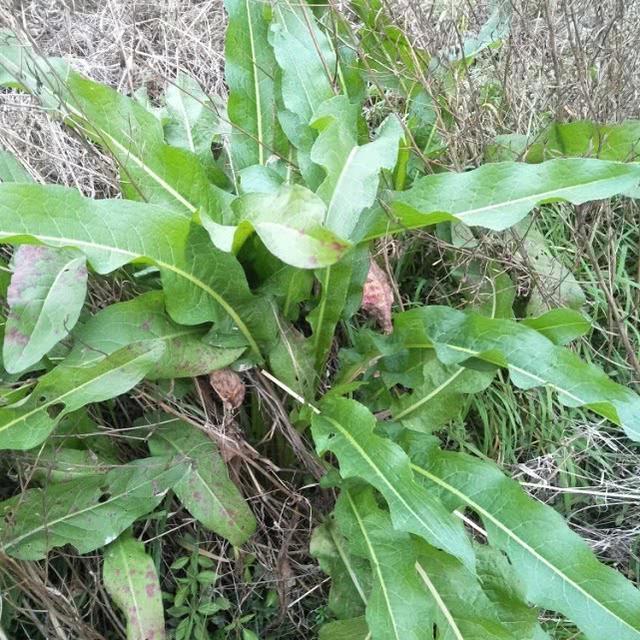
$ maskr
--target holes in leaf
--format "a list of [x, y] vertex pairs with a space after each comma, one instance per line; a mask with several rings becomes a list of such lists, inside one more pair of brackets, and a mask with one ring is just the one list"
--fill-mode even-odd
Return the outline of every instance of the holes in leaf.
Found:
[[44, 404], [47, 400], [47, 396], [45, 395], [40, 395], [37, 400], [38, 404]]
[[51, 419], [55, 419], [64, 409], [65, 407], [64, 403], [55, 403], [45, 408], [48, 414]]
[[101, 494], [97, 502], [101, 504], [107, 502], [111, 497], [111, 493], [103, 489]]

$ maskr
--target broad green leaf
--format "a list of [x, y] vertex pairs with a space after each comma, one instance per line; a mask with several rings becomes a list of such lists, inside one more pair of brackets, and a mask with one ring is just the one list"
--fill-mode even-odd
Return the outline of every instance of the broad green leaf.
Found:
[[381, 125], [377, 139], [360, 147], [357, 143], [356, 128], [346, 124], [352, 119], [348, 112], [354, 108], [346, 96], [338, 96], [322, 105], [311, 125], [318, 130], [319, 134], [311, 150], [311, 160], [325, 169], [326, 177], [316, 192], [327, 204], [325, 223], [327, 227], [343, 238], [350, 238], [362, 212], [373, 204], [378, 190], [380, 172], [384, 169], [391, 171], [397, 162], [399, 144], [404, 132], [396, 116], [391, 116]]
[[0, 449], [30, 449], [45, 440], [63, 416], [90, 403], [103, 401], [117, 396], [127, 391], [141, 381], [163, 354], [164, 346], [161, 342], [150, 342], [129, 346], [116, 351], [98, 362], [87, 366], [67, 366], [62, 364], [41, 377], [27, 399], [10, 407], [0, 409]]
[[226, 467], [215, 443], [203, 433], [188, 423], [165, 414], [158, 413], [147, 416], [143, 422], [153, 429], [149, 444], [151, 454], [155, 456], [178, 456], [191, 462], [190, 469], [172, 488], [179, 500], [194, 517], [208, 529], [228, 539], [236, 546], [243, 544], [255, 532], [256, 524], [254, 516], [237, 488], [230, 479]]
[[461, 523], [454, 518], [429, 492], [423, 490], [413, 479], [408, 458], [397, 444], [374, 433], [376, 419], [362, 404], [342, 398], [330, 398], [321, 404], [321, 414], [314, 416], [312, 426], [314, 439], [319, 455], [330, 451], [336, 455], [340, 464], [340, 472], [343, 478], [359, 477], [380, 491], [388, 503], [395, 528], [421, 536], [432, 544], [458, 557], [469, 567], [474, 566], [474, 554]]
[[372, 587], [366, 609], [366, 619], [373, 640], [426, 640], [432, 636], [433, 620], [429, 604], [416, 570], [416, 558], [409, 534], [394, 529], [387, 514], [377, 506], [371, 488], [360, 491], [343, 489], [336, 505], [336, 518], [340, 528], [349, 542], [349, 547], [354, 554], [369, 559], [372, 573]]
[[243, 348], [227, 349], [210, 346], [202, 340], [206, 332], [203, 328], [182, 326], [172, 321], [165, 311], [165, 298], [161, 291], [153, 291], [138, 296], [131, 301], [113, 304], [100, 311], [73, 333], [74, 346], [63, 362], [68, 366], [87, 365], [101, 360], [107, 355], [125, 346], [152, 340], [162, 341], [166, 346], [163, 354], [146, 375], [146, 379], [156, 379], [200, 376], [229, 366], [243, 353]]
[[440, 362], [435, 356], [430, 354], [426, 359], [423, 368], [423, 383], [410, 394], [403, 394], [393, 406], [393, 418], [402, 422], [405, 427], [417, 430], [433, 432], [460, 414], [464, 406], [465, 395], [478, 393], [490, 385], [494, 376], [493, 371], [477, 371], [462, 367], [456, 364], [448, 366]]
[[578, 309], [586, 303], [586, 296], [581, 286], [571, 271], [554, 255], [539, 228], [532, 220], [526, 218], [514, 226], [512, 231], [518, 243], [520, 253], [526, 257], [526, 269], [532, 273], [532, 281], [531, 290], [526, 309], [527, 315], [534, 316], [540, 315], [554, 307], [567, 307]]
[[0, 182], [33, 182], [33, 178], [11, 153], [0, 148]]
[[127, 623], [127, 640], [163, 640], [165, 636], [164, 613], [159, 580], [153, 559], [145, 551], [144, 544], [129, 536], [123, 535], [105, 549], [103, 568], [103, 583], [107, 592], [124, 615]]
[[462, 51], [452, 53], [448, 56], [450, 60], [461, 60], [466, 64], [472, 63], [475, 57], [484, 50], [488, 48], [493, 48], [499, 45], [510, 33], [510, 26], [513, 10], [511, 3], [507, 0], [493, 0], [490, 4], [492, 9], [487, 19], [481, 27], [477, 35], [467, 39], [463, 42]]
[[25, 560], [42, 560], [52, 548], [72, 544], [78, 553], [88, 553], [111, 542], [137, 519], [153, 510], [161, 501], [166, 493], [186, 472], [187, 466], [184, 462], [165, 458], [146, 458], [118, 467], [106, 473], [82, 478], [58, 484], [51, 484], [41, 489], [28, 489], [21, 494], [0, 503], [0, 550], [14, 557]]
[[371, 586], [371, 571], [367, 561], [361, 557], [351, 554], [347, 547], [347, 542], [338, 530], [336, 524], [332, 520], [328, 520], [314, 530], [310, 544], [310, 552], [317, 560], [322, 570], [332, 578], [327, 606], [340, 619], [356, 617], [364, 613], [364, 609]]
[[612, 381], [603, 371], [594, 365], [585, 363], [572, 351], [557, 345], [533, 328], [511, 320], [489, 318], [473, 313], [465, 313], [443, 306], [433, 306], [415, 309], [396, 316], [395, 325], [397, 337], [407, 348], [434, 348], [440, 361], [448, 365], [461, 364], [478, 359], [509, 370], [511, 381], [523, 390], [545, 385], [555, 391], [562, 405], [572, 407], [586, 407], [621, 426], [630, 438], [640, 441], [640, 397], [629, 389]]
[[13, 256], [11, 266], [13, 272], [7, 294], [9, 309], [5, 330], [3, 349], [3, 360], [5, 368], [9, 373], [18, 373], [38, 362], [55, 345], [68, 334], [77, 322], [86, 296], [87, 280], [86, 257], [74, 249], [55, 249], [42, 246], [31, 246], [25, 245], [17, 248]]
[[276, 333], [267, 302], [252, 296], [241, 266], [235, 257], [212, 246], [205, 230], [192, 224], [180, 212], [149, 204], [117, 200], [93, 200], [83, 197], [75, 190], [58, 186], [0, 184], [0, 241], [16, 243], [40, 243], [56, 247], [72, 246], [84, 252], [95, 271], [102, 274], [110, 272], [132, 261], [155, 264], [161, 270], [168, 311], [173, 320], [182, 324], [195, 325], [228, 317], [256, 355], [260, 353], [258, 341], [270, 339]]
[[337, 262], [351, 245], [323, 226], [326, 208], [322, 200], [310, 190], [298, 185], [286, 186], [273, 193], [250, 193], [239, 197], [233, 202], [232, 207], [238, 224], [232, 227], [220, 225], [206, 217], [202, 219], [203, 226], [207, 229], [214, 244], [221, 250], [237, 253], [251, 233], [255, 231], [269, 251], [287, 264], [300, 268], [312, 269], [327, 266]]
[[640, 179], [640, 166], [592, 159], [558, 159], [534, 165], [510, 162], [488, 164], [468, 172], [432, 174], [418, 179], [408, 191], [394, 193], [391, 200], [392, 216], [389, 220], [383, 212], [379, 213], [378, 219], [364, 234], [367, 239], [448, 220], [460, 221], [469, 226], [480, 226], [495, 230], [502, 230], [519, 223], [534, 207], [547, 203], [565, 201], [576, 204], [607, 198], [624, 193], [636, 187]]
[[39, 56], [29, 47], [7, 32], [0, 32], [0, 82], [20, 86], [36, 96], [54, 113], [60, 112], [66, 124], [75, 128], [101, 146], [115, 158], [121, 168], [121, 186], [126, 198], [171, 206], [190, 215], [200, 208], [218, 219], [228, 199], [227, 195], [210, 182], [204, 168], [194, 153], [165, 144], [161, 121], [134, 99], [123, 95], [108, 86], [90, 80], [70, 68], [64, 61], [54, 58], [45, 59]]
[[258, 0], [224, 0], [228, 16], [228, 24], [225, 39], [225, 78], [229, 88], [228, 115], [233, 127], [231, 138], [231, 159], [236, 171], [255, 164], [265, 164], [270, 155], [274, 153], [277, 133], [276, 106], [274, 83], [277, 69], [273, 50], [268, 43], [269, 22], [266, 4]]
[[418, 540], [415, 544], [418, 558], [418, 572], [426, 590], [431, 596], [436, 614], [436, 624], [439, 630], [438, 637], [444, 640], [526, 640], [531, 639], [534, 628], [532, 624], [531, 633], [515, 635], [500, 620], [498, 611], [483, 591], [478, 579], [454, 558]]
[[522, 320], [522, 324], [530, 327], [541, 333], [547, 338], [558, 345], [564, 345], [586, 334], [591, 328], [591, 322], [580, 313], [573, 309], [562, 308], [549, 311], [540, 316], [533, 318], [527, 318]]
[[50, 444], [46, 445], [37, 449], [15, 457], [20, 461], [28, 464], [30, 477], [44, 486], [49, 483], [58, 483], [109, 471], [115, 465], [115, 460], [108, 461], [100, 459], [91, 449], [78, 449]]
[[319, 635], [319, 640], [370, 640], [371, 636], [364, 616], [353, 619], [336, 621], [325, 624], [320, 628]]
[[640, 636], [640, 592], [618, 572], [599, 563], [588, 545], [566, 525], [561, 516], [551, 508], [528, 496], [517, 483], [507, 477], [494, 465], [460, 453], [431, 451], [419, 465], [412, 465], [413, 471], [432, 488], [439, 488], [452, 505], [473, 510], [481, 517], [491, 544], [505, 551], [525, 587], [527, 599], [538, 606], [560, 612], [575, 623], [590, 640], [613, 638], [621, 640], [637, 640]]
[[317, 385], [318, 373], [314, 366], [314, 355], [311, 341], [291, 325], [280, 321], [279, 332], [279, 338], [270, 352], [268, 357], [271, 370], [277, 378], [304, 398], [311, 398]]

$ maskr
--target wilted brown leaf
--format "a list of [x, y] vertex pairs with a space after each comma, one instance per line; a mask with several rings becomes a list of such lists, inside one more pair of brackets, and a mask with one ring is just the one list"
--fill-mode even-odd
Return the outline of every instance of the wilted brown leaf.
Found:
[[373, 318], [387, 335], [392, 332], [391, 309], [393, 302], [393, 294], [387, 273], [378, 266], [376, 262], [372, 260], [363, 290], [362, 310]]
[[240, 377], [236, 372], [230, 369], [222, 369], [210, 373], [209, 378], [210, 384], [225, 406], [234, 409], [240, 408], [245, 396], [245, 386]]

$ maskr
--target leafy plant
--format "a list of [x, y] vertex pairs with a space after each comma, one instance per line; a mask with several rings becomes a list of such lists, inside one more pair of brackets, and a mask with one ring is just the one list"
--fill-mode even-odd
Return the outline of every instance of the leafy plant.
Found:
[[[523, 320], [515, 320], [510, 296], [480, 307], [417, 306], [394, 316], [392, 333], [383, 336], [353, 319], [366, 292], [368, 309], [391, 304], [379, 275], [369, 278], [373, 240], [438, 223], [500, 231], [516, 225], [536, 207], [555, 202], [579, 203], [637, 193], [640, 166], [613, 157], [544, 159], [541, 163], [495, 162], [463, 173], [432, 173], [411, 141], [422, 138], [424, 120], [410, 107], [407, 119], [390, 113], [372, 133], [362, 115], [366, 81], [378, 75], [336, 45], [341, 27], [317, 7], [303, 3], [227, 0], [226, 76], [230, 92], [226, 112], [208, 98], [193, 79], [180, 75], [159, 111], [81, 76], [63, 61], [45, 59], [6, 32], [0, 42], [0, 81], [31, 93], [69, 125], [111, 154], [118, 165], [123, 199], [94, 200], [66, 187], [31, 183], [10, 157], [1, 156], [0, 241], [14, 246], [3, 348], [5, 406], [0, 409], [0, 448], [52, 453], [47, 439], [58, 429], [64, 451], [78, 451], [63, 422], [142, 383], [203, 375], [222, 368], [261, 368], [289, 394], [289, 409], [300, 430], [309, 425], [318, 452], [339, 495], [335, 510], [315, 533], [311, 549], [334, 580], [328, 606], [336, 618], [320, 629], [320, 638], [540, 640], [546, 636], [536, 621], [538, 608], [559, 612], [575, 623], [588, 638], [640, 639], [640, 593], [621, 574], [603, 565], [555, 511], [533, 499], [489, 461], [440, 448], [435, 432], [466, 409], [461, 399], [486, 389], [501, 368], [518, 388], [547, 387], [567, 406], [581, 406], [622, 427], [629, 438], [640, 441], [640, 398], [565, 346], [588, 329], [588, 321], [575, 311], [559, 310]], [[79, 451], [92, 453], [95, 469], [77, 478], [67, 471], [33, 476], [42, 484], [0, 503], [0, 543], [3, 553], [26, 560], [44, 559], [53, 548], [72, 544], [80, 554], [104, 547], [104, 584], [126, 619], [129, 639], [164, 635], [157, 572], [143, 545], [127, 532], [153, 511], [169, 491], [202, 526], [241, 546], [257, 527], [251, 510], [230, 478], [214, 441], [188, 423], [159, 411], [148, 411], [135, 426], [151, 455], [128, 462], [84, 443]], [[221, 600], [206, 601], [201, 587], [218, 579], [201, 557], [179, 558], [172, 569], [185, 572], [167, 610], [175, 638], [206, 637], [206, 617], [226, 608]], [[88, 282], [121, 272], [140, 281], [139, 295], [92, 314], [83, 306]], [[383, 39], [370, 37], [379, 19], [357, 3], [367, 29], [353, 48], [378, 55], [408, 54], [409, 43], [385, 21]], [[497, 42], [488, 31], [463, 54], [471, 56]], [[353, 321], [336, 360], [337, 338], [347, 320]], [[409, 56], [406, 63], [427, 73], [428, 60]], [[417, 100], [415, 90], [396, 85], [402, 100]], [[251, 634], [243, 619], [228, 632]], [[504, 33], [505, 19], [497, 8], [493, 19]]]

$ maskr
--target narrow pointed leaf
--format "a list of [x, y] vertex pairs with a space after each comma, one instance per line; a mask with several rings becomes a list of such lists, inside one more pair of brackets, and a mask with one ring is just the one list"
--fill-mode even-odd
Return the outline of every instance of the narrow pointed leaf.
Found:
[[228, 23], [225, 40], [225, 77], [229, 87], [228, 114], [233, 127], [231, 138], [231, 152], [232, 162], [236, 171], [255, 164], [264, 164], [274, 150], [277, 125], [274, 83], [276, 68], [274, 53], [268, 41], [269, 24], [266, 5], [262, 1], [250, 0], [224, 0], [228, 16]]
[[111, 542], [137, 519], [153, 510], [160, 502], [166, 493], [186, 472], [187, 465], [183, 462], [165, 458], [146, 458], [118, 467], [105, 474], [96, 475], [58, 484], [51, 484], [42, 489], [30, 489], [17, 496], [0, 503], [0, 550], [14, 557], [25, 560], [38, 560], [45, 557], [50, 549], [68, 544], [73, 545], [78, 553], [87, 553]]
[[122, 348], [98, 362], [85, 367], [60, 365], [40, 378], [27, 399], [11, 407], [0, 409], [0, 449], [30, 449], [45, 440], [63, 416], [93, 402], [100, 402], [117, 396], [127, 391], [137, 384], [162, 356], [164, 345], [159, 342], [149, 342]]
[[372, 490], [363, 491], [343, 490], [336, 506], [336, 518], [342, 531], [349, 541], [349, 545], [353, 553], [369, 559], [372, 571], [372, 590], [367, 602], [366, 619], [373, 640], [427, 640], [432, 637], [432, 620], [430, 608], [416, 570], [416, 558], [409, 534], [395, 530], [387, 514], [377, 506]]
[[230, 479], [227, 469], [215, 443], [203, 433], [188, 423], [165, 414], [158, 413], [145, 417], [144, 422], [153, 428], [153, 434], [149, 441], [150, 452], [155, 456], [179, 456], [190, 461], [191, 465], [187, 472], [172, 488], [179, 500], [194, 517], [208, 529], [226, 538], [235, 545], [240, 546], [254, 533], [256, 526], [255, 518], [238, 489]]
[[84, 252], [95, 271], [104, 274], [133, 261], [155, 264], [161, 269], [169, 314], [177, 323], [193, 325], [228, 317], [255, 353], [259, 354], [258, 340], [269, 339], [275, 332], [267, 302], [256, 298], [251, 294], [242, 269], [235, 257], [212, 246], [204, 229], [193, 225], [179, 212], [155, 205], [117, 200], [93, 200], [82, 196], [75, 190], [57, 186], [0, 184], [0, 241], [17, 243], [33, 241], [55, 247], [72, 246]]
[[3, 347], [3, 360], [5, 368], [9, 373], [18, 373], [36, 363], [54, 346], [68, 334], [78, 320], [86, 296], [87, 278], [86, 257], [77, 250], [65, 249], [55, 249], [39, 246], [21, 246], [14, 252], [11, 265], [13, 271], [7, 297], [10, 310], [7, 318]]
[[590, 640], [600, 640], [607, 637], [623, 640], [637, 640], [640, 636], [640, 592], [618, 572], [599, 563], [587, 544], [567, 527], [561, 516], [552, 509], [528, 496], [517, 483], [508, 478], [494, 465], [460, 453], [437, 451], [425, 456], [426, 460], [411, 468], [431, 487], [439, 488], [452, 505], [472, 509], [482, 518], [491, 543], [506, 553], [525, 587], [527, 599], [538, 606], [560, 612], [574, 622]]
[[127, 640], [163, 640], [165, 636], [164, 613], [159, 580], [153, 559], [146, 552], [143, 544], [131, 537], [124, 535], [108, 546], [104, 553], [103, 574], [104, 587], [118, 607], [123, 613], [127, 622]]
[[340, 471], [343, 478], [359, 477], [380, 491], [388, 503], [395, 528], [421, 536], [435, 546], [443, 549], [459, 558], [469, 567], [474, 566], [474, 554], [461, 523], [446, 510], [443, 505], [414, 481], [408, 457], [397, 444], [374, 433], [376, 419], [364, 406], [354, 401], [341, 398], [333, 398], [325, 401], [321, 407], [322, 413], [313, 418], [312, 428], [317, 450], [321, 454], [330, 451], [336, 455], [340, 463]]
[[249, 193], [238, 198], [231, 204], [238, 223], [235, 227], [223, 226], [203, 217], [202, 223], [208, 231], [214, 244], [221, 250], [237, 252], [250, 234], [254, 230], [270, 252], [287, 264], [300, 268], [312, 269], [334, 264], [351, 246], [323, 225], [326, 209], [322, 200], [315, 194], [302, 186], [282, 186], [276, 193]]
[[350, 119], [346, 112], [353, 108], [346, 96], [338, 96], [323, 105], [311, 126], [320, 131], [311, 151], [311, 160], [325, 169], [326, 177], [316, 192], [327, 204], [325, 223], [327, 227], [343, 238], [350, 238], [362, 212], [373, 204], [377, 194], [381, 169], [391, 171], [396, 163], [400, 141], [403, 135], [402, 127], [395, 116], [391, 116], [381, 125], [377, 138], [367, 144], [358, 147], [355, 128], [344, 125]]
[[165, 298], [161, 291], [153, 291], [138, 296], [130, 301], [110, 305], [99, 312], [73, 333], [74, 346], [64, 361], [64, 365], [85, 365], [102, 360], [105, 356], [125, 346], [152, 340], [160, 340], [167, 346], [159, 361], [146, 373], [146, 379], [192, 377], [206, 374], [229, 366], [242, 354], [244, 348], [228, 349], [210, 346], [202, 340], [207, 329], [179, 325], [171, 320], [165, 310]]
[[621, 426], [630, 438], [640, 441], [640, 397], [629, 389], [614, 382], [598, 367], [584, 362], [572, 351], [557, 345], [533, 328], [511, 320], [489, 318], [473, 313], [464, 313], [444, 306], [432, 306], [412, 310], [396, 316], [396, 329], [399, 338], [408, 348], [435, 348], [438, 358], [446, 365], [461, 364], [468, 360], [477, 358], [498, 366], [508, 368], [512, 382], [518, 387], [526, 389], [545, 385], [557, 392], [560, 403], [572, 407], [586, 407]]
[[461, 221], [470, 226], [480, 226], [495, 230], [503, 230], [518, 223], [535, 207], [546, 203], [567, 201], [575, 205], [623, 194], [636, 187], [640, 181], [640, 166], [592, 159], [558, 159], [535, 165], [511, 162], [488, 164], [469, 172], [428, 175], [417, 180], [411, 189], [393, 194], [391, 202], [392, 220], [382, 213], [365, 235], [369, 238], [424, 226], [447, 220]]

